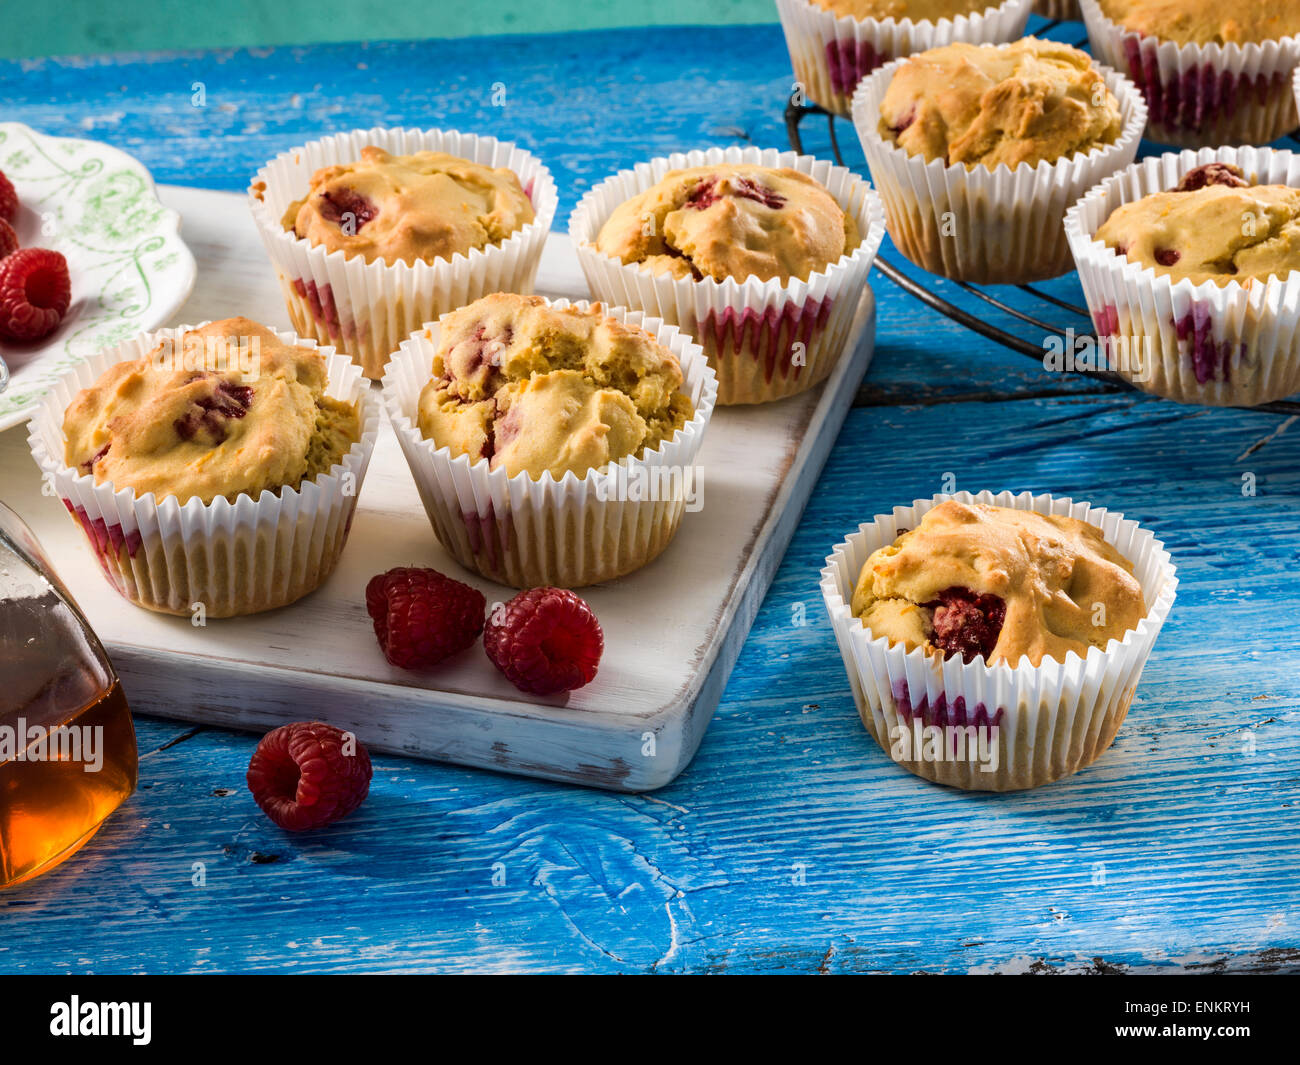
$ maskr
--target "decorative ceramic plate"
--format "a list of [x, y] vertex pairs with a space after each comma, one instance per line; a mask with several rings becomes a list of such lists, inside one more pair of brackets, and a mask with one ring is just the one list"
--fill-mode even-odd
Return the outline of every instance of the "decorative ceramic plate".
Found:
[[104, 347], [159, 326], [171, 318], [192, 291], [196, 276], [196, 261], [179, 236], [180, 216], [160, 203], [149, 170], [123, 151], [99, 142], [43, 135], [20, 123], [0, 122], [0, 168], [14, 185], [21, 204], [14, 225], [21, 247], [47, 247], [62, 252], [69, 264], [72, 300], [68, 313], [54, 334], [28, 345], [0, 340], [0, 357], [9, 369], [9, 382], [0, 389], [0, 431], [26, 421], [52, 382], [64, 371]]

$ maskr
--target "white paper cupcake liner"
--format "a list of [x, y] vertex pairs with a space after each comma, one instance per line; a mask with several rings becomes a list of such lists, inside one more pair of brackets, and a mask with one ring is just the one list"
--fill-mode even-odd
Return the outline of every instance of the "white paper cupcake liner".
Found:
[[[495, 291], [531, 293], [544, 244], [558, 205], [557, 190], [549, 170], [527, 151], [493, 138], [449, 131], [375, 128], [330, 136], [280, 154], [257, 173], [248, 193], [251, 210], [278, 276], [291, 319], [298, 332], [350, 354], [372, 380], [380, 378], [390, 353], [423, 323]], [[397, 155], [428, 151], [446, 152], [484, 165], [512, 169], [533, 204], [535, 219], [499, 244], [431, 262], [385, 264], [315, 246], [282, 227], [281, 220], [290, 203], [307, 195], [312, 175], [323, 166], [355, 162], [370, 144]]]
[[1049, 19], [1065, 21], [1080, 21], [1082, 17], [1079, 0], [1036, 0], [1032, 11]]
[[[1173, 603], [1177, 584], [1175, 569], [1162, 543], [1131, 520], [1086, 503], [1043, 495], [980, 492], [937, 496], [874, 518], [836, 547], [822, 572], [822, 592], [861, 719], [868, 732], [904, 769], [929, 780], [969, 790], [1009, 791], [1038, 786], [1071, 774], [1092, 762], [1109, 747], [1129, 708], [1144, 664]], [[901, 530], [915, 528], [925, 513], [948, 498], [1078, 518], [1101, 529], [1108, 542], [1131, 561], [1150, 610], [1137, 627], [1103, 648], [1090, 648], [1085, 658], [1070, 651], [1063, 662], [1044, 660], [1039, 666], [971, 663], [890, 644], [888, 638], [874, 636], [851, 611], [852, 594], [864, 562], [873, 551], [894, 541]], [[927, 743], [900, 743], [901, 729], [912, 739], [928, 741], [927, 726], [997, 726], [987, 737], [995, 759], [921, 757]], [[961, 753], [945, 745], [948, 756]]]
[[[635, 308], [681, 328], [701, 344], [718, 377], [718, 404], [752, 404], [783, 398], [815, 386], [831, 373], [846, 341], [863, 285], [884, 234], [884, 210], [870, 183], [843, 167], [791, 152], [733, 148], [672, 154], [622, 171], [590, 189], [571, 216], [570, 234], [592, 294], [607, 304]], [[655, 274], [596, 250], [595, 241], [604, 223], [621, 203], [657, 184], [670, 170], [727, 163], [792, 168], [819, 181], [858, 225], [861, 241], [849, 254], [803, 281], [674, 278]]]
[[1103, 222], [1122, 204], [1174, 188], [1190, 168], [1216, 161], [1238, 165], [1254, 183], [1300, 186], [1300, 154], [1264, 148], [1243, 147], [1184, 151], [1144, 159], [1100, 183], [1067, 212], [1065, 226], [1088, 307], [1110, 367], [1147, 392], [1185, 403], [1250, 406], [1275, 401], [1300, 389], [1300, 271], [1262, 281], [1194, 284], [1189, 278], [1176, 281], [1119, 254], [1094, 237]]
[[[671, 325], [633, 310], [605, 309], [609, 317], [644, 328], [679, 358], [685, 379], [683, 389], [694, 405], [694, 417], [655, 450], [577, 477], [571, 470], [558, 480], [548, 472], [535, 481], [525, 471], [511, 477], [503, 470], [492, 470], [487, 459], [472, 461], [424, 438], [418, 427], [418, 399], [429, 379], [440, 332], [438, 323], [429, 323], [400, 346], [383, 379], [383, 399], [438, 541], [464, 566], [497, 582], [522, 588], [550, 585], [573, 588], [621, 577], [647, 564], [665, 549], [678, 529], [689, 499], [705, 489], [696, 459], [717, 398], [716, 378], [700, 347]], [[586, 301], [553, 300], [550, 306], [586, 308]]]
[[[322, 347], [327, 363], [327, 395], [362, 406], [362, 438], [328, 472], [298, 486], [263, 492], [258, 500], [242, 493], [233, 504], [223, 496], [207, 504], [196, 498], [181, 504], [174, 495], [162, 499], [105, 483], [64, 464], [64, 412], [80, 390], [92, 386], [112, 364], [147, 356], [163, 339], [175, 339], [195, 325], [142, 334], [97, 354], [66, 373], [52, 388], [31, 421], [28, 441], [38, 466], [84, 534], [107, 579], [123, 597], [140, 606], [169, 614], [192, 615], [200, 603], [207, 619], [249, 614], [287, 605], [316, 589], [332, 571], [344, 546], [380, 425], [380, 405], [358, 368], [347, 357]], [[285, 331], [277, 334], [284, 343], [316, 347], [314, 342]]]
[[1265, 43], [1186, 45], [1130, 31], [1105, 17], [1097, 0], [1079, 0], [1093, 53], [1102, 62], [1128, 73], [1144, 94], [1150, 110], [1147, 138], [1167, 144], [1188, 147], [1269, 143], [1300, 125], [1290, 81], [1300, 59], [1300, 37], [1287, 37]]
[[948, 165], [941, 159], [927, 161], [887, 141], [878, 131], [881, 101], [896, 70], [905, 60], [898, 60], [877, 71], [861, 83], [853, 102], [853, 121], [885, 208], [888, 232], [902, 253], [918, 266], [951, 279], [977, 284], [1026, 283], [1056, 277], [1070, 269], [1070, 252], [1061, 223], [1066, 210], [1099, 180], [1134, 161], [1146, 120], [1146, 107], [1141, 94], [1127, 78], [1108, 68], [1098, 67], [1119, 104], [1123, 125], [1116, 142], [1052, 162], [997, 167]]
[[875, 69], [891, 60], [952, 43], [1004, 43], [1021, 38], [1035, 0], [1007, 0], [978, 13], [930, 22], [905, 19], [856, 19], [849, 15], [838, 16], [808, 0], [777, 0], [778, 13], [786, 38], [796, 82], [803, 96], [835, 114], [848, 115], [856, 85]]

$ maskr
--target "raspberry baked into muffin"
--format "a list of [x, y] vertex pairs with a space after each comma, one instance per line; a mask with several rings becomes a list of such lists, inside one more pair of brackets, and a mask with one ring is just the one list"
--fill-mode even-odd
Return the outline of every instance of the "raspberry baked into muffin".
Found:
[[757, 280], [804, 280], [853, 251], [861, 239], [855, 221], [818, 181], [794, 169], [724, 164], [669, 171], [657, 184], [620, 205], [601, 228], [595, 242], [596, 249], [623, 262], [677, 278]]
[[1062, 661], [1071, 650], [1083, 658], [1090, 647], [1102, 648], [1135, 627], [1147, 612], [1140, 584], [1132, 575], [1132, 564], [1110, 546], [1097, 528], [1073, 518], [947, 500], [928, 512], [919, 525], [870, 555], [863, 566], [852, 598], [852, 611], [875, 636], [941, 656], [1015, 665], [1023, 659], [1037, 667], [1045, 657]]
[[408, 155], [393, 155], [373, 145], [363, 148], [356, 162], [321, 168], [312, 176], [307, 196], [290, 204], [282, 219], [283, 227], [312, 244], [372, 262], [378, 260], [388, 264], [447, 259], [499, 243], [535, 219], [535, 212], [515, 173], [505, 168], [484, 166], [443, 152], [424, 151]]
[[713, 149], [657, 159], [607, 179], [586, 194], [571, 218], [570, 231], [592, 294], [608, 305], [634, 307], [677, 325], [700, 341], [719, 378], [720, 404], [760, 403], [783, 398], [816, 386], [832, 372], [844, 346], [868, 271], [883, 236], [883, 209], [869, 184], [847, 170], [805, 156], [754, 149]]
[[546, 168], [525, 151], [496, 139], [444, 131], [374, 129], [330, 136], [278, 156], [259, 171], [249, 188], [249, 205], [279, 278], [295, 330], [351, 354], [369, 378], [380, 378], [390, 353], [422, 323], [495, 290], [530, 292], [541, 252], [559, 198]]
[[1295, 0], [1242, 0], [1228, 4], [1217, 0], [1080, 0], [1093, 52], [1105, 63], [1128, 72], [1144, 93], [1150, 108], [1150, 139], [1188, 147], [1267, 143], [1300, 125], [1291, 89], [1291, 74], [1300, 60], [1300, 4]]
[[1067, 213], [1066, 228], [1088, 305], [1108, 366], [1139, 388], [1184, 403], [1250, 406], [1285, 398], [1300, 388], [1300, 156], [1264, 148], [1221, 149], [1165, 155], [1141, 161], [1095, 188]]
[[493, 294], [448, 314], [407, 340], [395, 355], [384, 378], [384, 401], [438, 541], [463, 565], [491, 579], [519, 587], [574, 587], [620, 577], [646, 564], [666, 548], [702, 486], [695, 461], [716, 399], [716, 379], [699, 346], [675, 328], [638, 313], [512, 294]]
[[833, 113], [848, 114], [855, 89], [864, 77], [891, 60], [959, 41], [973, 44], [1006, 42], [1021, 37], [1035, 0], [888, 0], [776, 0], [797, 84], [802, 94]]
[[145, 335], [95, 357], [62, 379], [33, 421], [33, 453], [87, 537], [111, 583], [129, 600], [161, 612], [221, 617], [283, 606], [316, 588], [331, 571], [343, 546], [378, 427], [378, 411], [358, 371], [347, 359], [242, 317]]
[[1039, 786], [1092, 763], [1111, 743], [1130, 707], [1143, 666], [1174, 601], [1177, 579], [1168, 554], [1152, 534], [1119, 514], [1051, 496], [979, 493], [920, 500], [864, 524], [833, 550], [822, 573], [822, 591], [862, 723], [893, 760], [917, 776], [966, 789], [1003, 791]]
[[600, 307], [554, 309], [543, 298], [496, 294], [445, 316], [440, 323], [440, 341], [432, 361], [432, 377], [419, 396], [417, 424], [425, 439], [513, 476], [522, 472], [537, 480], [549, 472], [557, 481], [570, 472], [577, 476], [656, 448], [694, 415], [690, 398], [681, 391], [684, 379], [678, 358], [644, 330], [604, 316]]
[[1087, 54], [1062, 43], [1026, 38], [1012, 44], [975, 46], [960, 43], [924, 52], [882, 68], [863, 82], [854, 101], [854, 122], [885, 204], [890, 234], [909, 259], [928, 270], [958, 280], [980, 283], [1023, 283], [1057, 276], [1069, 269], [1069, 250], [1061, 225], [1065, 209], [1095, 183], [1133, 160], [1145, 121], [1145, 104], [1131, 82], [1114, 72], [1094, 66]]

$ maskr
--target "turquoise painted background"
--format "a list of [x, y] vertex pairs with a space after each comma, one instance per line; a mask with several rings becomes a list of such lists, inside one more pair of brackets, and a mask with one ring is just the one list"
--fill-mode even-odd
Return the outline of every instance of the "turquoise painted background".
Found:
[[[322, 0], [111, 0], [48, 0], [36, 3], [0, 0], [10, 32], [0, 35], [0, 57], [13, 58], [133, 51], [484, 35], [510, 33], [530, 33], [647, 25], [756, 23], [777, 21], [773, 0], [539, 0], [495, 0], [487, 3], [450, 0], [414, 0], [390, 5]], [[22, 10], [17, 20], [8, 16]]]

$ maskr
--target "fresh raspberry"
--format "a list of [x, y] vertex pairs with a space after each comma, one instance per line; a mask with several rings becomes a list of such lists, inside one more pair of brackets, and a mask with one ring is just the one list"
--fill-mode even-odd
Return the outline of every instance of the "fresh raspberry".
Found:
[[11, 224], [15, 221], [19, 204], [18, 197], [13, 185], [4, 174], [0, 171], [0, 219]]
[[968, 588], [953, 586], [939, 593], [938, 599], [927, 605], [933, 608], [932, 624], [933, 630], [932, 641], [948, 658], [956, 654], [961, 656], [964, 662], [969, 663], [982, 654], [987, 662], [997, 643], [1006, 616], [1006, 604], [1002, 598], [991, 593], [979, 594]]
[[373, 577], [366, 587], [366, 605], [381, 647], [390, 663], [404, 669], [430, 668], [471, 646], [483, 631], [486, 601], [482, 593], [431, 568], [399, 567]]
[[0, 217], [0, 261], [19, 249], [20, 245], [16, 234], [9, 222]]
[[367, 797], [373, 768], [367, 751], [359, 741], [333, 726], [319, 722], [296, 722], [277, 728], [262, 738], [250, 761], [246, 781], [258, 806], [280, 827], [293, 832], [321, 827], [352, 813]]
[[489, 620], [484, 637], [486, 654], [518, 689], [543, 696], [576, 689], [590, 682], [596, 675], [604, 644], [601, 626], [586, 602], [570, 591], [551, 587], [539, 587], [519, 593]]
[[47, 335], [55, 329], [66, 314], [70, 301], [70, 282], [66, 260], [60, 252], [39, 248], [28, 248], [16, 251], [0, 261], [0, 334], [12, 340], [35, 340]]

